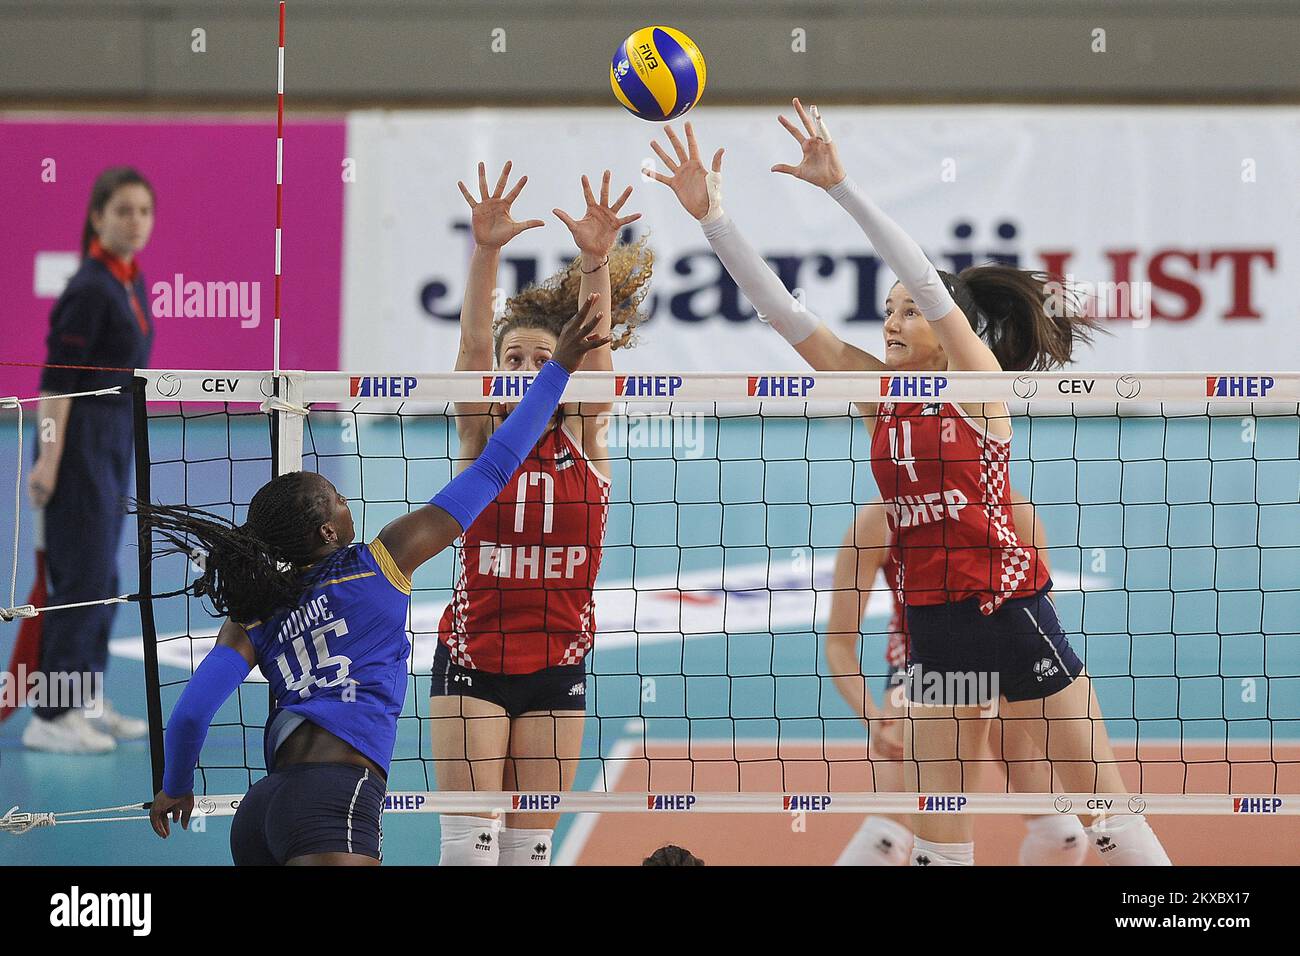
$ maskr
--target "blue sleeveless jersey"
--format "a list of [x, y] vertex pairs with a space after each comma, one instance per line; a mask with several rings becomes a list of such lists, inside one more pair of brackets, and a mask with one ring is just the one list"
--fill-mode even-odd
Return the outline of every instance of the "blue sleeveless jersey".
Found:
[[275, 746], [302, 720], [310, 721], [352, 745], [387, 772], [395, 745], [397, 723], [406, 695], [410, 646], [406, 626], [412, 585], [378, 539], [369, 544], [343, 547], [307, 571], [303, 596], [293, 608], [281, 611], [266, 620], [244, 626], [256, 651], [259, 668], [269, 682], [275, 703], [266, 725], [266, 757], [268, 772], [273, 769]]

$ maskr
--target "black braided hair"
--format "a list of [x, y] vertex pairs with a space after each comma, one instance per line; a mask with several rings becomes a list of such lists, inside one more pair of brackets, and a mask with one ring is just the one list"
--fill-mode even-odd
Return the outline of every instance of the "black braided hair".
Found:
[[251, 501], [246, 523], [238, 526], [226, 519], [189, 506], [134, 503], [134, 509], [155, 532], [175, 546], [162, 553], [195, 553], [196, 547], [205, 553], [202, 558], [203, 574], [187, 589], [197, 596], [208, 596], [216, 613], [244, 624], [263, 620], [279, 609], [291, 606], [302, 594], [302, 570], [322, 544], [318, 531], [334, 514], [329, 482], [313, 472], [293, 472], [277, 477], [260, 488]]

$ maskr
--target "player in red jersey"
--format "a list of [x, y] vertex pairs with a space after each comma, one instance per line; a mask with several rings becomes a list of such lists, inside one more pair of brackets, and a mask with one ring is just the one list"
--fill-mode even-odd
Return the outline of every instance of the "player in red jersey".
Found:
[[[460, 540], [458, 574], [453, 597], [440, 623], [431, 694], [432, 748], [438, 787], [450, 791], [562, 791], [570, 788], [577, 769], [585, 720], [586, 688], [585, 658], [595, 635], [593, 588], [600, 564], [610, 480], [602, 417], [611, 411], [610, 404], [568, 403], [493, 504], [489, 505]], [[458, 183], [472, 210], [473, 251], [462, 313], [458, 370], [537, 372], [551, 356], [560, 328], [578, 303], [594, 297], [604, 314], [595, 334], [613, 336], [612, 348], [628, 343], [653, 262], [643, 243], [614, 247], [620, 230], [640, 216], [619, 214], [632, 188], [610, 203], [610, 172], [604, 173], [599, 200], [583, 176], [586, 212], [576, 220], [557, 208], [554, 213], [570, 230], [581, 256], [555, 276], [510, 298], [494, 328], [493, 299], [501, 247], [521, 231], [543, 225], [539, 219], [516, 223], [509, 211], [528, 177], [506, 192], [511, 166], [508, 162], [490, 193], [483, 164], [478, 164], [479, 197]], [[493, 817], [445, 814], [441, 818], [442, 865], [549, 865], [556, 814], [540, 804], [512, 815], [504, 827]], [[473, 460], [509, 406], [484, 403], [457, 403], [458, 468]], [[612, 370], [611, 345], [589, 351], [580, 370]]]
[[[902, 578], [911, 648], [908, 684], [910, 732], [904, 736], [906, 788], [928, 794], [962, 791], [964, 753], [983, 752], [989, 731], [988, 706], [996, 703], [1001, 719], [1019, 723], [1030, 752], [1006, 754], [1007, 759], [1046, 762], [1069, 792], [1123, 793], [1125, 789], [1089, 680], [1055, 616], [1046, 568], [1011, 526], [1008, 477], [1012, 428], [1005, 403], [960, 404], [941, 401], [859, 403], [872, 439], [872, 466], [902, 554]], [[667, 128], [676, 157], [651, 144], [672, 175], [648, 174], [672, 188], [685, 209], [699, 220], [714, 252], [763, 320], [777, 330], [814, 369], [830, 371], [989, 371], [1043, 369], [1066, 364], [1093, 328], [1076, 310], [1054, 308], [1065, 296], [1051, 294], [1048, 277], [1003, 266], [971, 267], [956, 276], [939, 273], [916, 244], [847, 177], [823, 122], [794, 101], [802, 129], [782, 115], [780, 120], [804, 153], [797, 167], [779, 163], [772, 169], [824, 188], [861, 226], [879, 256], [899, 279], [886, 299], [885, 362], [839, 338], [790, 294], [721, 208], [721, 149], [705, 169], [689, 123], [686, 146]], [[1169, 859], [1142, 814], [1105, 814], [1092, 818], [1088, 833], [1108, 864], [1167, 864]], [[924, 813], [916, 816], [912, 863], [919, 865], [971, 865], [974, 859], [972, 819], [964, 814]]]
[[[832, 598], [824, 644], [828, 669], [847, 704], [868, 726], [874, 788], [877, 792], [902, 792], [904, 779], [902, 759], [906, 710], [904, 690], [908, 652], [906, 609], [901, 588], [901, 555], [890, 530], [884, 503], [876, 501], [860, 508], [836, 557]], [[909, 815], [869, 815], [838, 858], [836, 865], [903, 866], [909, 861], [913, 837]], [[1027, 833], [1018, 851], [1021, 865], [1080, 866], [1087, 854], [1087, 839], [1076, 816], [1027, 816]], [[890, 609], [886, 648], [887, 688], [880, 705], [876, 704], [864, 676], [859, 647], [861, 625], [880, 574], [884, 578]], [[1032, 549], [1047, 550], [1046, 534], [1031, 504], [1013, 489], [1011, 506], [1016, 534]], [[1019, 792], [1042, 791], [1044, 767], [1031, 761], [1005, 764], [1009, 789]], [[979, 758], [990, 763], [998, 760], [1005, 749], [1003, 734], [1020, 732], [1015, 722], [992, 729], [989, 753]]]

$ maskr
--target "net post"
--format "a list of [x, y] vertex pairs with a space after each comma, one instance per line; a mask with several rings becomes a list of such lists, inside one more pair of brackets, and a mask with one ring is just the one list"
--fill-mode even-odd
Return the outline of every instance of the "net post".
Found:
[[[272, 464], [272, 476], [276, 477], [289, 472], [301, 470], [303, 443], [303, 414], [279, 406], [271, 410]], [[281, 373], [275, 377], [275, 396], [285, 405], [301, 408], [304, 394], [302, 373]]]
[[[271, 407], [270, 414], [272, 449], [272, 478], [302, 469], [303, 427], [303, 414], [280, 407]], [[276, 397], [285, 405], [302, 407], [303, 393], [303, 377], [301, 373], [291, 374], [276, 371], [274, 380]], [[268, 686], [268, 707], [273, 713], [276, 706], [274, 695]]]
[[[152, 599], [152, 529], [147, 517], [137, 511], [138, 587], [137, 591], [142, 635], [152, 781], [151, 794], [161, 790], [164, 769], [163, 717], [162, 713], [156, 627]], [[150, 480], [150, 457], [146, 392], [147, 379], [136, 375], [132, 382], [133, 423], [136, 484], [136, 500], [146, 505], [151, 501]]]

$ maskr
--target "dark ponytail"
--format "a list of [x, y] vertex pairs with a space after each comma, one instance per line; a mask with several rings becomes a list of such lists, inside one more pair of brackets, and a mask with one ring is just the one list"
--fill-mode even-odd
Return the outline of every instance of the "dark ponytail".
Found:
[[333, 514], [328, 484], [315, 473], [295, 472], [278, 477], [262, 487], [249, 504], [248, 521], [242, 525], [189, 506], [170, 506], [136, 503], [134, 509], [153, 531], [175, 546], [164, 553], [201, 554], [202, 574], [186, 591], [209, 598], [216, 613], [242, 623], [258, 622], [295, 603], [302, 594], [302, 571], [323, 542], [317, 531]]
[[150, 194], [153, 199], [155, 195], [152, 186], [135, 168], [124, 166], [107, 168], [98, 176], [93, 185], [82, 234], [81, 245], [81, 253], [83, 258], [89, 254], [90, 243], [95, 234], [92, 222], [92, 213], [102, 213], [116, 191], [125, 185], [142, 185]]
[[1022, 270], [1003, 265], [970, 266], [956, 276], [941, 271], [940, 275], [958, 306], [962, 308], [977, 333], [983, 338], [1006, 371], [1046, 370], [1069, 364], [1077, 346], [1090, 342], [1098, 329], [1097, 320], [1087, 315], [1077, 295], [1062, 281], [1045, 273]]

